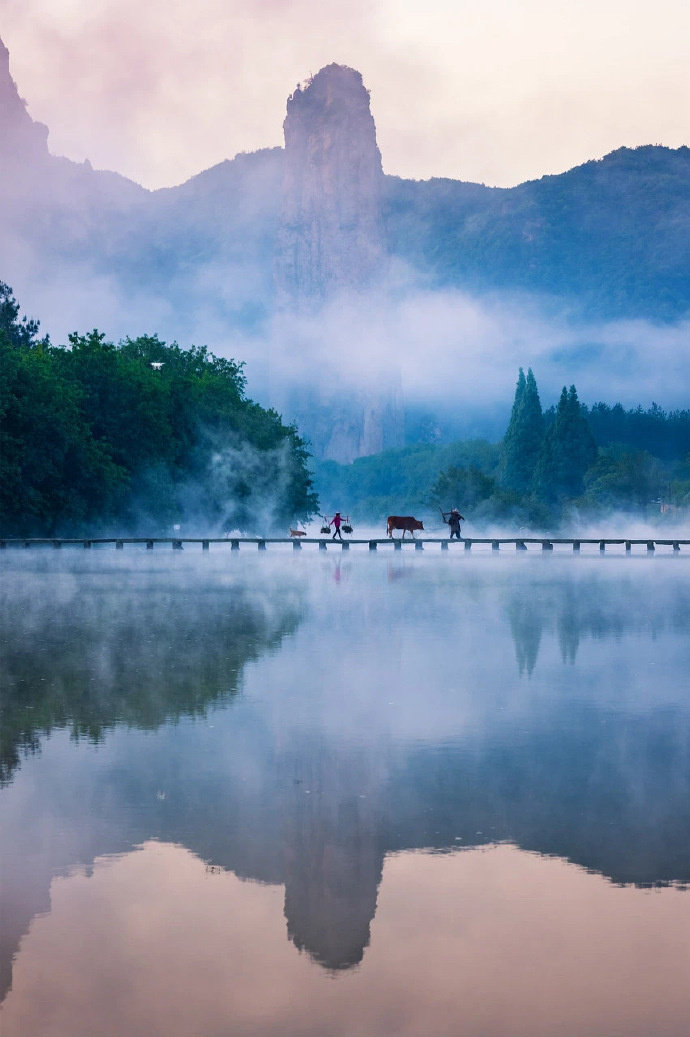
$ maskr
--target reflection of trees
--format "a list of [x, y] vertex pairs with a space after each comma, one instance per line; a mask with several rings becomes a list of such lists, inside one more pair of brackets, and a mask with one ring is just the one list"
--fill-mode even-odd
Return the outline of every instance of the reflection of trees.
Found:
[[598, 640], [621, 637], [625, 634], [638, 632], [655, 637], [666, 629], [675, 632], [690, 633], [690, 595], [675, 588], [664, 601], [663, 607], [649, 608], [633, 579], [621, 591], [621, 585], [593, 577], [576, 581], [551, 582], [547, 588], [531, 584], [508, 595], [506, 609], [520, 675], [532, 676], [544, 633], [555, 633], [563, 662], [574, 664], [581, 641], [586, 638]]
[[[65, 779], [73, 794], [59, 797], [62, 813], [54, 814], [55, 801], [48, 802], [49, 824], [33, 817], [29, 826], [20, 816], [0, 852], [3, 876], [0, 904], [6, 931], [0, 938], [0, 994], [4, 972], [9, 983], [12, 955], [34, 912], [47, 909], [51, 875], [104, 854], [123, 852], [151, 837], [183, 845], [206, 860], [249, 879], [284, 884], [287, 933], [296, 946], [326, 968], [342, 970], [358, 964], [367, 946], [385, 855], [419, 848], [445, 850], [507, 840], [530, 852], [561, 856], [622, 883], [650, 884], [690, 880], [690, 715], [674, 707], [651, 715], [620, 714], [557, 697], [525, 716], [518, 730], [500, 725], [437, 745], [354, 744], [337, 732], [266, 723], [266, 717], [252, 709], [232, 711], [232, 723], [225, 723], [218, 742], [223, 752], [207, 755], [201, 768], [197, 725], [189, 725], [175, 742], [174, 768], [169, 769], [169, 742], [152, 743], [146, 756], [128, 759], [127, 777], [94, 770], [90, 762]], [[162, 802], [149, 793], [163, 780], [167, 796]], [[12, 890], [22, 911], [11, 926]], [[106, 802], [110, 813], [102, 820], [92, 806]], [[31, 868], [37, 869], [27, 895]]]
[[531, 599], [522, 599], [515, 597], [509, 603], [507, 608], [511, 631], [514, 642], [520, 677], [526, 672], [529, 677], [532, 673], [537, 659], [544, 622], [544, 617], [541, 609]]
[[207, 706], [235, 695], [245, 662], [260, 655], [298, 625], [298, 613], [292, 597], [271, 599], [240, 589], [196, 582], [193, 575], [158, 574], [154, 579], [115, 571], [89, 577], [80, 574], [79, 595], [68, 594], [71, 579], [58, 573], [44, 579], [6, 580], [0, 593], [0, 641], [3, 646], [3, 665], [0, 677], [0, 783], [9, 779], [23, 752], [37, 750], [41, 736], [57, 728], [69, 727], [73, 735], [99, 741], [105, 729], [119, 724], [152, 730], [166, 721], [203, 713]]
[[572, 588], [568, 587], [563, 599], [562, 605], [556, 617], [556, 625], [559, 645], [563, 662], [574, 664], [580, 640], [580, 630], [583, 618], [578, 607], [578, 602], [572, 594]]

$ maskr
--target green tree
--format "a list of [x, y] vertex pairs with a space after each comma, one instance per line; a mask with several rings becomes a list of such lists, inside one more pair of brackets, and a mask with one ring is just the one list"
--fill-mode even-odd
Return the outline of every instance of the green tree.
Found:
[[0, 283], [0, 534], [5, 535], [58, 535], [114, 527], [120, 531], [159, 528], [175, 520], [193, 521], [207, 530], [253, 526], [263, 531], [296, 519], [305, 519], [319, 509], [308, 465], [308, 451], [296, 428], [246, 397], [242, 363], [214, 356], [204, 346], [184, 349], [150, 335], [113, 345], [98, 331], [69, 337], [69, 348], [51, 346], [49, 339], [38, 339], [38, 323], [21, 317], [10, 288]]
[[94, 440], [82, 409], [82, 398], [78, 387], [63, 375], [55, 361], [55, 352], [46, 339], [37, 340], [38, 325], [20, 322], [10, 306], [4, 310], [10, 324], [0, 325], [0, 526], [4, 535], [50, 535], [59, 530], [72, 531], [83, 521], [108, 512], [126, 472], [114, 464], [108, 450]]
[[564, 385], [557, 408], [554, 421], [549, 427], [544, 438], [542, 450], [536, 467], [533, 486], [538, 496], [544, 501], [553, 503], [576, 498], [582, 494], [585, 474], [597, 458], [597, 448], [586, 418], [578, 399], [575, 386], [571, 384], [570, 391]]
[[585, 485], [587, 498], [596, 504], [607, 507], [622, 507], [640, 510], [646, 507], [652, 499], [661, 496], [668, 484], [659, 462], [646, 451], [631, 451], [619, 446], [605, 449], [601, 451], [597, 460], [585, 475]]
[[598, 446], [605, 447], [620, 443], [633, 450], [645, 450], [665, 461], [680, 460], [690, 449], [690, 410], [678, 410], [667, 413], [654, 402], [647, 410], [639, 406], [626, 411], [619, 402], [612, 407], [603, 402], [593, 404], [588, 413], [588, 420]]
[[[20, 308], [14, 296], [11, 288], [0, 280], [0, 333], [4, 333], [9, 345], [19, 348], [31, 348], [38, 343], [39, 323], [35, 320], [19, 316]], [[48, 345], [50, 341], [46, 338], [42, 340], [44, 345]]]
[[114, 461], [132, 473], [153, 459], [167, 461], [171, 458], [173, 438], [170, 420], [170, 395], [168, 386], [151, 366], [105, 340], [105, 335], [95, 330], [86, 335], [69, 335], [70, 349], [59, 350], [58, 360], [62, 371], [80, 389], [84, 415], [96, 440], [106, 446]]
[[480, 503], [489, 499], [494, 492], [496, 487], [495, 480], [483, 473], [475, 466], [465, 467], [451, 466], [440, 473], [431, 491], [430, 497], [433, 504], [438, 506], [444, 511], [448, 511], [451, 506], [457, 506], [462, 510], [475, 509]]
[[535, 470], [543, 446], [544, 432], [544, 419], [536, 381], [530, 367], [526, 378], [521, 367], [520, 369], [510, 421], [501, 448], [500, 478], [502, 485], [508, 489], [523, 493], [528, 492], [532, 484]]

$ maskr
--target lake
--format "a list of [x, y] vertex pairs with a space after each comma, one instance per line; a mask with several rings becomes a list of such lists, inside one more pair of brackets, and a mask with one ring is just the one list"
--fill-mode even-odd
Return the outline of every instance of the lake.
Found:
[[102, 548], [2, 552], [0, 742], [0, 1031], [4, 1037], [219, 1037], [227, 1035], [287, 1035], [686, 1036], [690, 1018], [690, 568], [689, 554], [451, 550], [252, 550], [213, 545], [209, 552]]

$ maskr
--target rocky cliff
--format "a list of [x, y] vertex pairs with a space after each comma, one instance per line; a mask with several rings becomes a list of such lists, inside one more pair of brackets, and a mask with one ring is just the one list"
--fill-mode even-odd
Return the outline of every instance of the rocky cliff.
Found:
[[[385, 274], [388, 251], [384, 230], [383, 209], [384, 179], [369, 96], [359, 71], [335, 63], [323, 68], [288, 98], [284, 130], [282, 204], [274, 261], [276, 304], [282, 310], [314, 310], [334, 295], [368, 289], [380, 282]], [[359, 390], [345, 391], [341, 383], [332, 395], [298, 381], [284, 399], [285, 410], [297, 418], [317, 456], [348, 462], [359, 456], [403, 443], [403, 414], [394, 379], [390, 386], [362, 386]], [[328, 341], [324, 341], [324, 362], [334, 362]], [[334, 363], [347, 362], [345, 356]]]
[[42, 124], [32, 120], [27, 111], [25, 103], [19, 96], [16, 85], [10, 74], [9, 59], [9, 52], [0, 39], [0, 137], [2, 144], [0, 151], [0, 168], [5, 172], [15, 167], [44, 162], [48, 157], [47, 141], [48, 128]]
[[[70, 293], [82, 313], [85, 301], [94, 295], [94, 283], [97, 277], [112, 277], [113, 244], [132, 218], [134, 204], [148, 197], [149, 192], [118, 174], [94, 170], [89, 162], [78, 163], [51, 154], [48, 147], [48, 128], [31, 117], [11, 75], [8, 50], [0, 39], [0, 279], [10, 284], [24, 308], [31, 308], [48, 332], [57, 312], [63, 308], [63, 301]], [[45, 299], [52, 301], [52, 309], [44, 304]]]
[[282, 216], [275, 263], [277, 288], [284, 301], [324, 300], [332, 291], [369, 286], [380, 273], [385, 253], [382, 216], [383, 172], [368, 95], [359, 72], [333, 63], [317, 73], [304, 88], [298, 87], [288, 100], [284, 124], [285, 148]]

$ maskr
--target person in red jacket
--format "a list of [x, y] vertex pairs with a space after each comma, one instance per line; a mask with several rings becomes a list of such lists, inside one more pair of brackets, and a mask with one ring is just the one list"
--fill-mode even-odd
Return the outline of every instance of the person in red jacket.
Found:
[[340, 532], [340, 528], [342, 521], [340, 512], [336, 512], [332, 520], [329, 521], [329, 526], [335, 526], [335, 531], [332, 538], [334, 541], [336, 537], [342, 540], [342, 536]]

